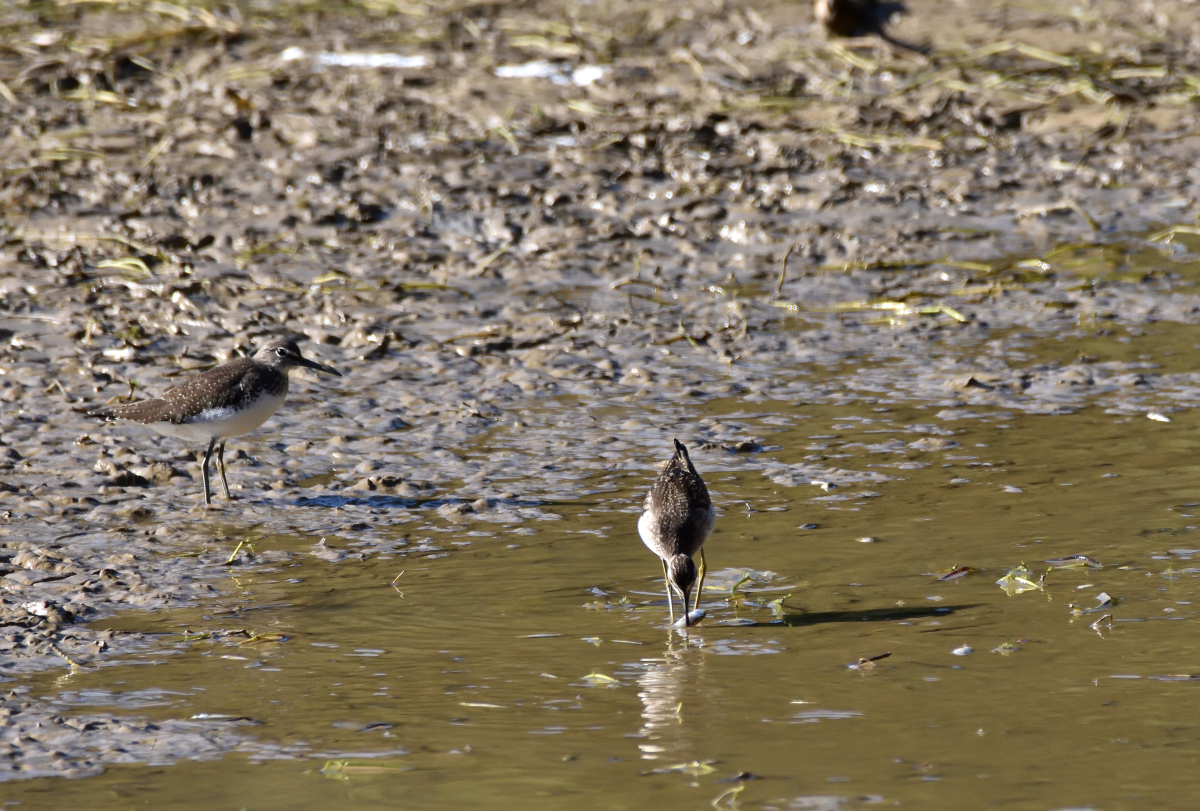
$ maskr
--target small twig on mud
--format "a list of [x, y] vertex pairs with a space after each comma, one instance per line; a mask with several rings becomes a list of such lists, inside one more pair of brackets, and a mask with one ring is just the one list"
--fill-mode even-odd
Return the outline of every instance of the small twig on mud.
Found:
[[781, 262], [781, 266], [777, 285], [773, 297], [777, 299], [779, 297], [786, 278], [787, 264], [789, 258], [796, 246], [793, 242], [787, 249], [783, 255]]
[[698, 342], [688, 331], [680, 318], [678, 321], [678, 327], [679, 335], [691, 345], [695, 349], [699, 350], [700, 346]]
[[[634, 255], [634, 263], [635, 273], [631, 281], [636, 282], [640, 281], [640, 277], [642, 269], [641, 262], [642, 253], [640, 252]], [[629, 310], [630, 320], [634, 320], [635, 314], [634, 299], [632, 295], [628, 295], [627, 299]]]
[[1066, 199], [1056, 203], [1028, 207], [1018, 210], [1015, 214], [1016, 218], [1040, 216], [1060, 211], [1072, 211], [1081, 217], [1091, 229], [1098, 230], [1102, 227], [1076, 200]]
[[63, 385], [60, 380], [56, 379], [50, 384], [51, 385], [42, 391], [45, 393], [49, 393], [55, 390], [59, 391], [65, 399], [67, 403], [75, 402]]
[[490, 253], [479, 261], [474, 267], [469, 275], [473, 277], [477, 277], [483, 275], [495, 261], [508, 251], [511, 246], [508, 243]]

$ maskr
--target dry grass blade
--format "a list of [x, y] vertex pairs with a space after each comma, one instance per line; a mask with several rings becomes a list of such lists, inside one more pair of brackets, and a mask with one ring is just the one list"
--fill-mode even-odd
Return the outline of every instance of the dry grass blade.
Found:
[[783, 255], [780, 264], [781, 266], [778, 281], [774, 293], [774, 299], [779, 297], [786, 278], [788, 260], [795, 247], [795, 244], [789, 246]]
[[96, 263], [96, 267], [102, 269], [119, 269], [136, 277], [145, 278], [153, 277], [153, 273], [143, 260], [137, 257], [123, 257], [123, 258], [104, 260]]

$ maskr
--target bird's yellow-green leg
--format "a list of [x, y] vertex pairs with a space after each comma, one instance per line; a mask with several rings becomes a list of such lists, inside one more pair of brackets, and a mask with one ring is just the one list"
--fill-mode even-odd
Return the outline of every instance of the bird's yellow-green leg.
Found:
[[[670, 621], [674, 624], [673, 607], [673, 600], [666, 559], [661, 559], [664, 575], [664, 582], [666, 586], [670, 616]], [[684, 608], [686, 613], [686, 605], [685, 603]]]
[[232, 500], [232, 497], [228, 486], [223, 456], [225, 445], [225, 440], [222, 440], [218, 450], [217, 461], [224, 491], [226, 498]]
[[[698, 610], [704, 580], [706, 572], [706, 563], [703, 549], [700, 549], [700, 555], [701, 559], [698, 580], [695, 592], [694, 605], [694, 610]], [[686, 604], [684, 607], [686, 612]]]

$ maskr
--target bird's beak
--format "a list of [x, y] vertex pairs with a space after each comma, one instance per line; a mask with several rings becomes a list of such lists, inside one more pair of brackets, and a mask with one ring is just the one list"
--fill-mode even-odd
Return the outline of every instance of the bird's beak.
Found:
[[686, 589], [683, 593], [684, 626], [689, 628], [691, 624], [690, 619], [690, 612], [689, 608], [690, 602], [690, 589]]
[[342, 376], [341, 373], [331, 367], [303, 357], [297, 358], [297, 365], [309, 368], [336, 376]]

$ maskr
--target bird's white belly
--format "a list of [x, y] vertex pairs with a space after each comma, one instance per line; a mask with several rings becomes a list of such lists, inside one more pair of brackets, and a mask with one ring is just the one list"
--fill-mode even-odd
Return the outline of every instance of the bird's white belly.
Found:
[[[655, 516], [650, 509], [641, 514], [638, 521], [638, 530], [639, 536], [648, 549], [661, 557], [660, 550], [662, 546], [662, 539], [656, 529]], [[700, 529], [700, 540], [698, 548], [702, 546], [714, 527], [717, 514], [715, 506], [710, 504], [707, 514], [705, 524]]]
[[656, 544], [657, 538], [654, 529], [653, 515], [650, 511], [646, 511], [640, 516], [637, 524], [639, 536], [648, 549], [657, 555], [659, 554]]
[[167, 422], [153, 423], [152, 427], [161, 434], [191, 441], [201, 441], [213, 439], [225, 439], [249, 433], [259, 427], [278, 410], [285, 398], [281, 396], [262, 395], [248, 407], [239, 409], [227, 408], [206, 409], [186, 422], [177, 424]]
[[710, 503], [708, 511], [706, 526], [703, 531], [703, 538], [706, 539], [711, 533], [715, 525], [717, 515], [716, 506]]

